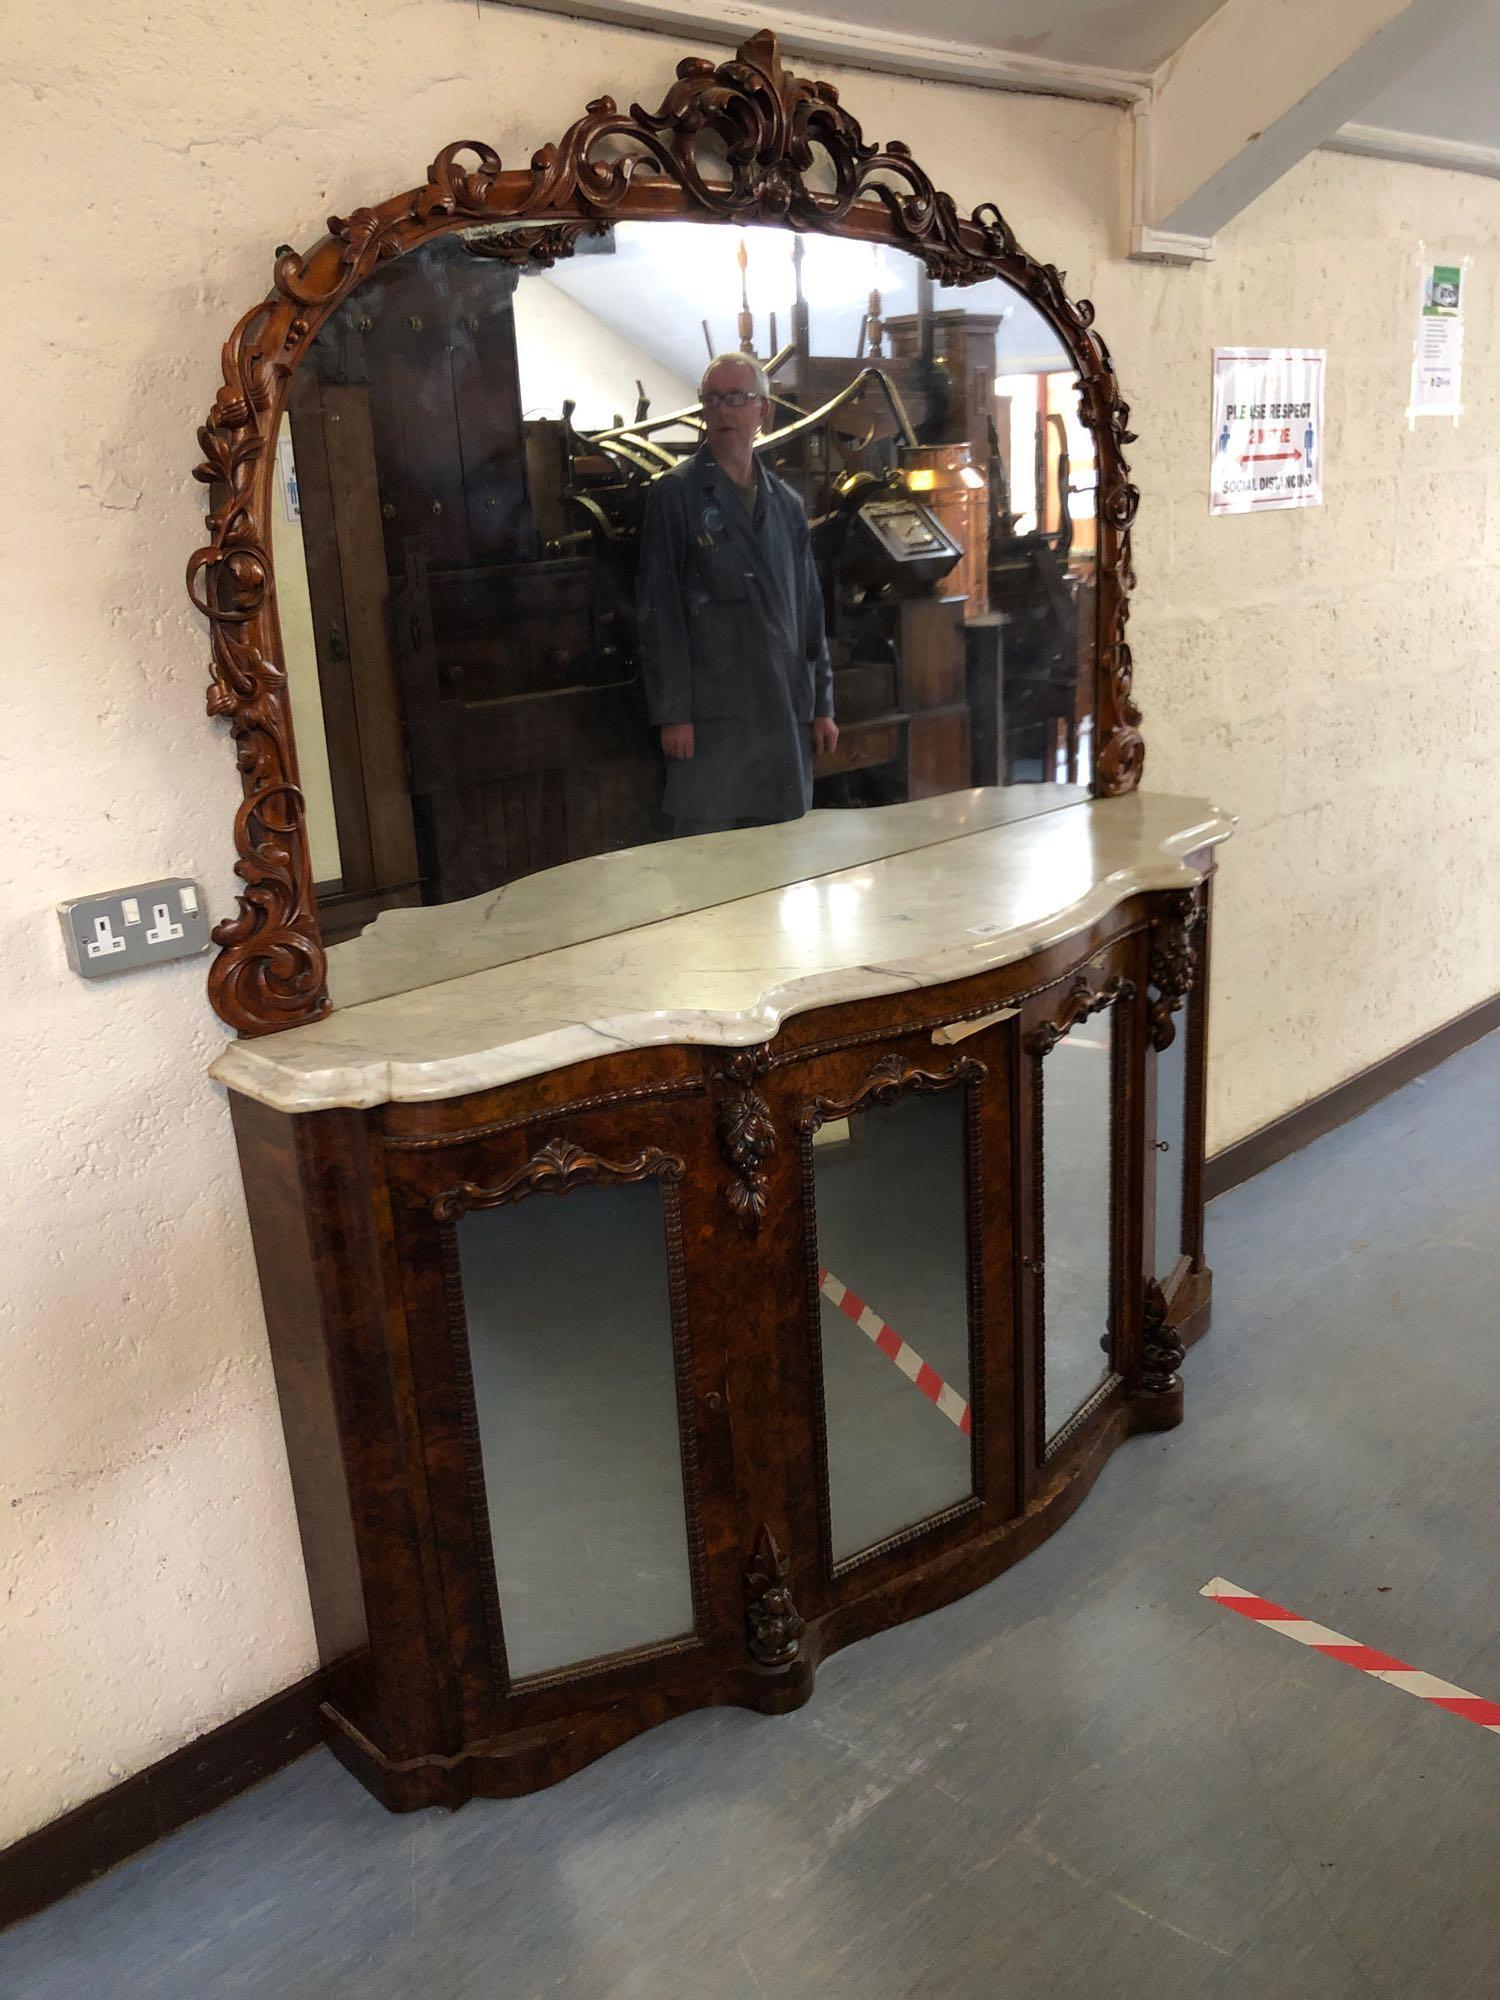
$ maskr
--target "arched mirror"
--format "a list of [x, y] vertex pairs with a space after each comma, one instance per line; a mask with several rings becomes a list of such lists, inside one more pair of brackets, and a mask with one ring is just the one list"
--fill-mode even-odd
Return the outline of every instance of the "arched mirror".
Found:
[[899, 146], [870, 146], [829, 87], [791, 77], [764, 35], [720, 67], [688, 61], [658, 114], [601, 103], [526, 172], [506, 173], [482, 146], [449, 147], [421, 190], [348, 218], [307, 258], [282, 253], [274, 296], [236, 329], [206, 443], [214, 535], [189, 575], [215, 630], [215, 705], [235, 722], [247, 795], [237, 831], [250, 897], [228, 926], [211, 990], [223, 1016], [249, 1033], [674, 913], [734, 891], [745, 843], [706, 858], [699, 842], [745, 826], [777, 830], [753, 849], [760, 888], [1135, 784], [1141, 759], [1123, 631], [1133, 493], [1120, 452], [1129, 435], [1107, 352], [1054, 270], [1025, 256], [993, 208], [964, 221]]

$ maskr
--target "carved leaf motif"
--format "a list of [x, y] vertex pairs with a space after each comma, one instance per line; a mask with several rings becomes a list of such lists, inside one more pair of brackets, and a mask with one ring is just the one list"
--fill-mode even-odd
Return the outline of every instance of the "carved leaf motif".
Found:
[[797, 1611], [790, 1592], [790, 1567], [767, 1526], [763, 1524], [746, 1574], [747, 1618], [750, 1634], [749, 1647], [752, 1657], [765, 1666], [782, 1667], [797, 1659], [800, 1639], [806, 1624]]
[[719, 1102], [718, 1129], [721, 1151], [736, 1176], [726, 1190], [727, 1201], [751, 1232], [757, 1231], [766, 1209], [766, 1186], [765, 1165], [776, 1151], [777, 1141], [769, 1110], [763, 1099], [745, 1084], [733, 1087]]
[[987, 1066], [976, 1058], [962, 1057], [941, 1073], [924, 1069], [895, 1052], [878, 1060], [856, 1091], [847, 1099], [816, 1098], [798, 1114], [798, 1131], [805, 1135], [818, 1131], [823, 1124], [850, 1116], [872, 1105], [889, 1105], [908, 1092], [931, 1093], [982, 1079], [988, 1074]]
[[467, 1181], [434, 1196], [429, 1211], [438, 1222], [454, 1222], [471, 1210], [493, 1208], [537, 1192], [563, 1193], [582, 1183], [612, 1185], [638, 1181], [650, 1177], [672, 1182], [681, 1180], [684, 1168], [681, 1159], [655, 1148], [645, 1149], [630, 1160], [619, 1162], [607, 1160], [563, 1139], [549, 1141], [529, 1160], [499, 1184], [487, 1187]]
[[1079, 972], [1056, 1015], [1031, 1031], [1026, 1039], [1026, 1047], [1032, 1053], [1044, 1058], [1063, 1039], [1073, 1026], [1117, 1001], [1129, 1001], [1135, 994], [1134, 984], [1119, 975], [1112, 975], [1095, 989], [1086, 972]]
[[1154, 992], [1149, 1011], [1149, 1033], [1152, 1046], [1159, 1054], [1171, 1046], [1176, 1034], [1175, 1016], [1191, 989], [1196, 973], [1198, 955], [1195, 934], [1203, 919], [1203, 904], [1196, 890], [1172, 896], [1167, 914], [1154, 921], [1149, 966], [1149, 983]]

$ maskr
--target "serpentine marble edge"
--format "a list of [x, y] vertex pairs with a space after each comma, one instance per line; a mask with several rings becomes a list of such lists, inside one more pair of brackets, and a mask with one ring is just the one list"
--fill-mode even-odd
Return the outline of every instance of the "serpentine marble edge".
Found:
[[[1136, 892], [1189, 887], [1202, 873], [1185, 858], [1228, 838], [1235, 821], [1204, 800], [1135, 792], [1119, 799], [1088, 799], [1010, 823], [974, 826], [974, 793], [958, 794], [952, 832], [935, 839], [932, 811], [916, 816], [919, 845], [668, 915], [343, 1008], [323, 1022], [226, 1046], [210, 1069], [217, 1081], [275, 1108], [296, 1111], [439, 1099], [503, 1084], [613, 1051], [663, 1044], [749, 1045], [772, 1038], [784, 1018], [807, 1009], [970, 977], [1072, 935]], [[710, 836], [727, 884], [756, 880], [756, 842], [780, 852], [783, 829], [767, 827]], [[645, 875], [661, 867], [661, 850], [650, 847], [606, 857], [626, 908], [640, 904], [628, 891], [632, 863]], [[586, 880], [586, 861], [531, 879], [543, 891], [554, 878]]]

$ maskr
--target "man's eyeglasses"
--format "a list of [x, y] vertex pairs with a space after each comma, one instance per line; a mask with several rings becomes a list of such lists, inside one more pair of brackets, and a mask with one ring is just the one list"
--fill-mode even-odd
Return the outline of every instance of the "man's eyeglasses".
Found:
[[741, 389], [725, 391], [704, 391], [701, 396], [701, 404], [704, 409], [713, 409], [721, 407], [732, 409], [740, 409], [754, 401], [760, 400], [759, 392]]

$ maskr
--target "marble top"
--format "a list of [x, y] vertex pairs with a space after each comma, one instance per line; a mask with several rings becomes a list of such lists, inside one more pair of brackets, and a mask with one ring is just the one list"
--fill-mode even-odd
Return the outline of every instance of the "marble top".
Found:
[[[988, 817], [984, 794], [963, 794], [986, 823], [937, 839], [634, 925], [342, 1008], [324, 1022], [226, 1046], [210, 1070], [221, 1083], [278, 1109], [294, 1111], [435, 1100], [499, 1085], [615, 1051], [664, 1044], [748, 1045], [770, 1039], [787, 1016], [814, 1007], [941, 984], [1008, 963], [1083, 929], [1134, 892], [1190, 886], [1200, 875], [1185, 857], [1228, 837], [1234, 821], [1204, 800], [1137, 793], [1116, 800], [1085, 800], [1019, 820]], [[620, 881], [662, 866], [660, 849], [647, 848], [572, 867], [611, 865]], [[780, 828], [708, 836], [734, 879], [733, 843], [756, 843]]]
[[332, 1005], [348, 1007], [729, 901], [1079, 803], [1090, 796], [1084, 787], [1030, 783], [968, 790], [886, 807], [811, 811], [798, 820], [611, 851], [548, 869], [478, 896], [443, 905], [387, 910], [355, 937], [332, 948], [327, 966]]

